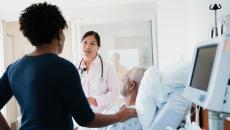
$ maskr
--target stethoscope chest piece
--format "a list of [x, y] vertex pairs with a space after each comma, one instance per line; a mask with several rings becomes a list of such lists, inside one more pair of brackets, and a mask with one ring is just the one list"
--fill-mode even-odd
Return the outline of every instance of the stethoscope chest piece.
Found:
[[[104, 81], [103, 77], [104, 69], [102, 57], [98, 54], [99, 59], [100, 57], [101, 65], [101, 73], [100, 82], [103, 83]], [[78, 69], [79, 71], [80, 69], [80, 74], [81, 76], [80, 77], [82, 78], [84, 74], [84, 73], [86, 70], [86, 68], [81, 68], [81, 65], [84, 60], [84, 59], [83, 57], [79, 64]]]

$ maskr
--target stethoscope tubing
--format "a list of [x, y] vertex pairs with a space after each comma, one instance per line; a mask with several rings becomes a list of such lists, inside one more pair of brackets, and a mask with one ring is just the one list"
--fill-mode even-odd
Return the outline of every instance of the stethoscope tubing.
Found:
[[[103, 62], [101, 55], [97, 54], [100, 59], [101, 63], [101, 71], [102, 69], [101, 74], [101, 80], [103, 77], [103, 73], [104, 69]], [[84, 58], [82, 58], [79, 64], [78, 69], [79, 71], [80, 69], [82, 75], [85, 70], [86, 72], [86, 68], [81, 68], [81, 65], [84, 60]]]

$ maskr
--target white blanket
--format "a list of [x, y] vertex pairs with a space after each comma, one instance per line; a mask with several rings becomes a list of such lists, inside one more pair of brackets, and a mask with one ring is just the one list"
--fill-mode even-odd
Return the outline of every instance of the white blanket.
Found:
[[[136, 108], [138, 115], [138, 117], [144, 130], [155, 130], [155, 129], [152, 129], [154, 124], [154, 128], [155, 127], [155, 123], [156, 114], [158, 117], [158, 114], [168, 101], [170, 101], [174, 102], [175, 100], [169, 100], [171, 94], [174, 93], [183, 91], [187, 81], [188, 67], [188, 65], [176, 65], [171, 68], [165, 71], [160, 74], [157, 68], [152, 66], [145, 73], [141, 82], [139, 90], [136, 101]], [[180, 106], [172, 107], [173, 108], [182, 107], [183, 111], [184, 110], [186, 105], [178, 105]], [[164, 112], [169, 112], [169, 116], [171, 114], [170, 111], [164, 110]], [[175, 120], [170, 121], [173, 123]], [[160, 130], [161, 129], [157, 129], [156, 130]], [[185, 111], [182, 112], [185, 113]], [[174, 115], [177, 116], [179, 115]]]

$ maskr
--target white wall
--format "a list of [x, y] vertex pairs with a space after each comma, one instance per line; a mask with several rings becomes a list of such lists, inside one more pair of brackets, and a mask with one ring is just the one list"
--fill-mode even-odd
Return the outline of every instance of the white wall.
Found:
[[[6, 67], [11, 63], [21, 57], [32, 52], [35, 49], [23, 35], [21, 31], [19, 30], [19, 26], [18, 22], [5, 22], [4, 25], [4, 35], [3, 37], [4, 41], [5, 57], [4, 55], [5, 63], [5, 67]], [[68, 24], [69, 28], [65, 30], [64, 29], [65, 39], [65, 43], [63, 51], [61, 55], [60, 56], [72, 61], [72, 52], [71, 47], [72, 49], [71, 40], [71, 26], [68, 21]]]
[[4, 66], [3, 59], [4, 59], [3, 52], [3, 23], [2, 25], [3, 22], [0, 16], [0, 77], [2, 75], [4, 68], [3, 70]]
[[193, 54], [193, 49], [195, 45], [199, 42], [210, 39], [210, 35], [209, 31], [211, 26], [214, 26], [214, 11], [210, 11], [209, 8], [210, 4], [218, 3], [222, 5], [222, 9], [218, 11], [218, 21], [220, 22], [222, 18], [226, 15], [230, 15], [230, 0], [172, 0], [157, 0], [157, 32], [158, 38], [157, 43], [159, 47], [159, 54], [158, 58], [160, 69], [163, 69], [169, 65], [177, 62], [181, 62], [181, 63], [185, 62], [190, 61]]
[[[4, 58], [4, 56], [3, 53], [4, 55], [3, 50], [4, 50], [3, 47], [3, 28], [2, 24], [3, 22], [0, 16], [0, 77], [1, 77], [4, 71], [4, 62], [3, 64]], [[4, 116], [5, 116], [6, 112], [4, 107], [1, 111]]]
[[209, 0], [188, 0], [188, 16], [189, 34], [189, 51], [190, 57], [191, 59], [193, 49], [196, 43], [197, 43], [201, 41], [207, 40], [209, 39], [208, 28], [210, 27], [211, 23], [214, 20], [208, 16], [209, 8]]
[[158, 46], [158, 51], [159, 57], [158, 55], [159, 61], [158, 59], [160, 69], [163, 69], [169, 65], [176, 62], [184, 62], [186, 61], [188, 56], [187, 52], [188, 48], [187, 46], [188, 42], [188, 24], [187, 13], [188, 15], [187, 8], [187, 0], [158, 0], [157, 3], [157, 34], [158, 38], [157, 42]]
[[[79, 11], [74, 13], [75, 16], [72, 16], [74, 20], [76, 20], [82, 24], [86, 25], [87, 24], [99, 24], [111, 22], [114, 23], [114, 22], [129, 21], [146, 20], [150, 20], [154, 14], [155, 2], [145, 2], [141, 3], [137, 3], [123, 4], [107, 5], [101, 6], [96, 6], [85, 8], [83, 8]], [[82, 15], [83, 13], [84, 15], [84, 17], [78, 17]]]
[[226, 15], [230, 15], [230, 0], [188, 0], [188, 9], [189, 35], [189, 43], [191, 48], [198, 42], [210, 39], [210, 30], [211, 26], [214, 26], [214, 11], [209, 10], [210, 3], [211, 4], [213, 5], [215, 3], [220, 4], [222, 5], [222, 9], [218, 10], [217, 13], [218, 18], [218, 22], [220, 22], [222, 18]]

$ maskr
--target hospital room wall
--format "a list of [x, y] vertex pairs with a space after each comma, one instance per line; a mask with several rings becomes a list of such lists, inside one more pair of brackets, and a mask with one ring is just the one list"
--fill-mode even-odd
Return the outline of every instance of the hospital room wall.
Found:
[[188, 0], [172, 0], [174, 1], [166, 0], [158, 0], [157, 3], [157, 33], [158, 55], [158, 61], [159, 67], [162, 71], [166, 68], [171, 64], [178, 63], [178, 62], [182, 63], [187, 62], [188, 56], [187, 52], [188, 50], [188, 25], [187, 21], [188, 21], [187, 9], [188, 5], [187, 4]]
[[[3, 38], [4, 44], [3, 42], [4, 48], [4, 66], [6, 67], [11, 63], [21, 57], [33, 51], [35, 49], [23, 35], [21, 31], [19, 30], [19, 26], [18, 22], [12, 21], [14, 22], [3, 22], [3, 31], [4, 33]], [[61, 56], [71, 61], [72, 61], [72, 52], [71, 47], [72, 49], [71, 40], [71, 33], [70, 29], [71, 24], [68, 23], [69, 28], [65, 30], [64, 29], [65, 39], [65, 45], [62, 54], [59, 56]]]
[[189, 33], [189, 42], [190, 48], [192, 48], [196, 45], [195, 44], [201, 41], [207, 40], [211, 39], [210, 34], [210, 30], [213, 25], [213, 28], [215, 24], [214, 21], [214, 11], [209, 10], [209, 6], [215, 4], [220, 4], [222, 5], [222, 9], [218, 10], [217, 13], [217, 20], [219, 24], [224, 17], [224, 16], [229, 15], [230, 15], [230, 1], [228, 0], [201, 0], [188, 0], [188, 15]]
[[[2, 36], [3, 32], [3, 24], [1, 16], [0, 18], [0, 52], [3, 52], [3, 34]], [[1, 53], [0, 56], [0, 77], [1, 77], [4, 71], [3, 72], [4, 68], [3, 70], [4, 65], [3, 64], [4, 62], [3, 61], [4, 57]], [[1, 111], [4, 115], [5, 113], [5, 109]]]
[[[18, 22], [3, 22], [3, 43], [4, 59], [3, 70], [5, 70], [9, 64], [15, 61], [25, 55], [33, 51], [34, 48], [29, 42], [23, 35], [20, 31]], [[19, 118], [20, 114], [20, 110], [15, 99], [16, 98], [12, 98], [3, 109], [4, 114], [6, 117], [6, 119], [10, 125], [14, 128], [18, 116]], [[71, 33], [70, 29], [68, 29], [64, 31], [64, 32], [66, 36], [65, 41], [66, 39], [64, 50], [63, 48], [63, 53], [60, 55], [63, 57], [69, 60], [70, 61], [72, 61], [72, 56]], [[70, 24], [67, 25], [71, 26]]]
[[[0, 19], [0, 52], [3, 52], [3, 24], [1, 16]], [[3, 64], [4, 62], [3, 61], [4, 57], [1, 53], [0, 56], [0, 77], [2, 75], [4, 71], [3, 72], [4, 65]]]
[[183, 63], [191, 61], [191, 59], [193, 52], [194, 46], [199, 42], [210, 39], [210, 29], [211, 25], [214, 26], [214, 11], [210, 11], [209, 8], [210, 4], [219, 3], [222, 5], [222, 9], [218, 13], [218, 21], [226, 15], [230, 15], [230, 0], [211, 0], [213, 1], [207, 0], [172, 0], [174, 1], [166, 0], [157, 0], [157, 34], [158, 56], [158, 63], [160, 69], [164, 69], [172, 64], [179, 63]]

